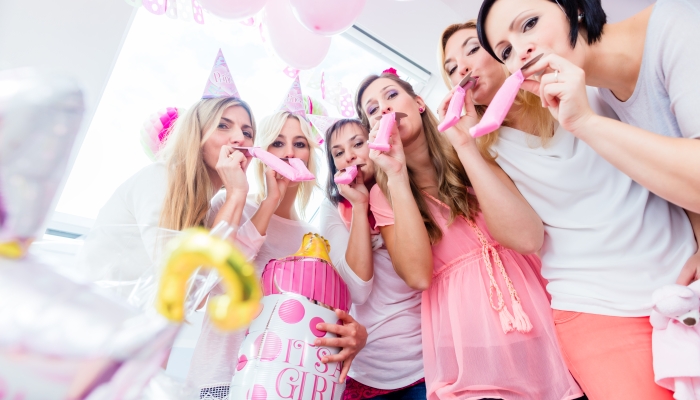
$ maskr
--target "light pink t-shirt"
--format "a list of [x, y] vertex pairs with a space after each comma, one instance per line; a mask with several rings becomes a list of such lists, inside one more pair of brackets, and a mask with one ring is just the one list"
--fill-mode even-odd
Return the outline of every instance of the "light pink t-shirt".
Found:
[[350, 234], [337, 209], [329, 200], [323, 200], [320, 210], [320, 224], [321, 234], [330, 242], [332, 262], [350, 289], [353, 303], [350, 313], [358, 322], [366, 327], [368, 334], [367, 344], [352, 362], [349, 376], [363, 384], [378, 389], [397, 389], [411, 384], [424, 377], [423, 367], [421, 325], [421, 292], [412, 289], [396, 274], [386, 247], [382, 246], [373, 250], [374, 276], [370, 281], [365, 282], [354, 273], [345, 260], [345, 256]]

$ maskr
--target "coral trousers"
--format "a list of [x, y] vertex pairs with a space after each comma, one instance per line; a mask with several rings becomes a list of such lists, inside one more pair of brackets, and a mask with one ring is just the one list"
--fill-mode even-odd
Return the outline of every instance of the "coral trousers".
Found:
[[655, 384], [652, 363], [651, 339], [652, 329], [648, 317], [617, 317], [567, 311], [553, 310], [554, 321], [558, 338], [565, 361], [571, 373], [590, 400], [673, 400], [673, 393]]

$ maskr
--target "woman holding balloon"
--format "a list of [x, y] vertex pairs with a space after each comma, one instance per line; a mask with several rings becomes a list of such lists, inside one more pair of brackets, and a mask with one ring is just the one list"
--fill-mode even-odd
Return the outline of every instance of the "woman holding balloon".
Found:
[[[316, 181], [292, 182], [256, 159], [254, 167], [256, 181], [262, 190], [253, 201], [246, 202], [242, 218], [252, 223], [256, 228], [246, 240], [239, 233], [238, 240], [260, 243], [253, 260], [259, 275], [270, 260], [286, 257], [297, 251], [304, 235], [317, 229], [304, 220], [304, 213]], [[208, 318], [205, 319], [201, 334], [196, 346], [188, 378], [188, 386], [198, 389], [200, 398], [207, 399], [226, 398], [232, 378], [235, 372], [239, 349], [244, 337], [244, 332], [224, 333], [215, 330]], [[278, 158], [293, 158], [301, 160], [315, 176], [317, 163], [315, 150], [317, 145], [312, 136], [311, 127], [300, 115], [290, 112], [293, 107], [284, 104], [282, 110], [264, 119], [260, 124], [256, 144]], [[344, 361], [339, 381], [343, 383], [354, 357], [364, 345], [367, 335], [365, 328], [359, 324], [347, 313], [337, 309], [338, 317], [342, 324], [319, 324], [317, 329], [334, 333], [338, 338], [318, 338], [315, 345], [344, 348], [339, 354], [326, 356], [321, 361], [325, 363]], [[226, 202], [227, 193], [222, 192], [212, 200], [212, 208], [217, 209]], [[301, 103], [297, 98], [294, 104]]]

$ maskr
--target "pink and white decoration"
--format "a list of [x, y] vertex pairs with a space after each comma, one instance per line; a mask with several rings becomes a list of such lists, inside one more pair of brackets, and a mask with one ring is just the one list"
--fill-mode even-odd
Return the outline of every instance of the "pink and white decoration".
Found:
[[151, 160], [155, 160], [157, 155], [163, 147], [178, 117], [184, 113], [184, 110], [173, 107], [166, 107], [151, 115], [143, 124], [140, 134], [141, 143], [145, 153]]
[[321, 359], [325, 356], [338, 353], [341, 349], [313, 345], [317, 337], [337, 337], [333, 334], [320, 331], [315, 327], [319, 323], [337, 323], [337, 317], [335, 312], [315, 304], [302, 296], [290, 294], [276, 294], [263, 297], [261, 314], [254, 320], [240, 349], [235, 374], [231, 383], [229, 395], [231, 399], [270, 400], [284, 399], [307, 400], [340, 400], [346, 384], [337, 382], [342, 368], [342, 363], [321, 364]]
[[220, 48], [211, 71], [202, 96], [203, 99], [227, 97], [233, 97], [240, 98], [240, 95], [237, 89], [221, 49]]
[[261, 312], [251, 324], [239, 352], [236, 370], [230, 386], [230, 398], [252, 400], [273, 400], [284, 399], [307, 400], [340, 400], [346, 385], [338, 382], [342, 368], [342, 363], [321, 363], [323, 357], [338, 353], [341, 349], [314, 345], [315, 339], [322, 337], [337, 337], [333, 334], [316, 329], [319, 323], [340, 323], [333, 309], [349, 310], [351, 300], [348, 288], [329, 261], [327, 242], [320, 236], [310, 233], [305, 236], [299, 252], [294, 255], [269, 262], [263, 271], [262, 278], [263, 299]]
[[652, 350], [655, 381], [658, 385], [675, 392], [674, 399], [685, 400], [700, 400], [700, 281], [696, 281], [687, 286], [672, 284], [666, 285], [656, 290], [652, 295], [652, 308], [650, 320], [653, 327], [652, 336]]

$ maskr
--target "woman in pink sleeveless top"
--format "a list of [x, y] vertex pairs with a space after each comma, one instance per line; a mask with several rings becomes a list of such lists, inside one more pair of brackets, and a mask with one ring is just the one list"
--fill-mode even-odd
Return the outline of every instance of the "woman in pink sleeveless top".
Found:
[[[385, 73], [380, 76], [370, 76], [360, 85], [356, 98], [356, 108], [364, 123], [375, 128], [370, 135], [370, 141], [375, 140], [378, 117], [392, 112], [406, 114], [394, 127], [390, 140], [391, 148], [387, 152], [371, 151], [370, 155], [377, 167], [377, 183], [370, 192], [370, 207], [398, 274], [410, 287], [422, 290], [422, 326], [424, 365], [428, 399], [480, 399], [484, 398], [557, 400], [578, 398], [582, 393], [566, 368], [558, 347], [548, 299], [539, 273], [540, 263], [535, 253], [541, 246], [543, 239], [543, 224], [506, 176], [492, 168], [482, 158], [480, 164], [474, 157], [481, 157], [476, 147], [461, 147], [459, 154], [437, 130], [437, 121], [410, 85], [393, 74]], [[469, 171], [479, 171], [471, 183], [462, 164], [476, 162]]]

